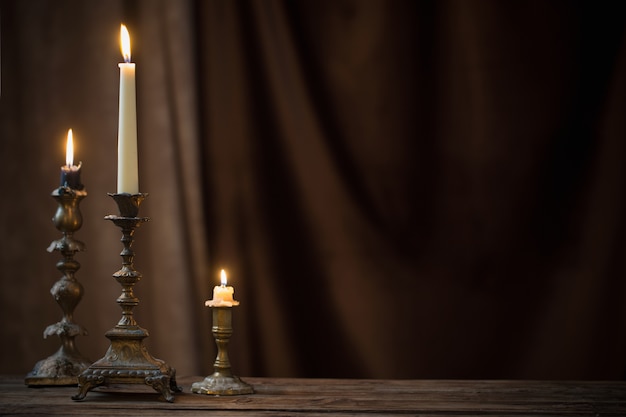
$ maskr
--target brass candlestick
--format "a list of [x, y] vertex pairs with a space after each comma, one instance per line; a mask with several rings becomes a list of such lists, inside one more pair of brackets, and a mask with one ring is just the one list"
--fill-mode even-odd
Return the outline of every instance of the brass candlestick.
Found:
[[25, 377], [25, 383], [30, 386], [65, 385], [77, 385], [77, 376], [89, 366], [90, 362], [81, 355], [76, 347], [74, 338], [79, 335], [86, 335], [87, 331], [81, 326], [73, 322], [73, 311], [83, 296], [83, 288], [74, 275], [80, 267], [79, 263], [73, 259], [75, 253], [84, 250], [83, 242], [73, 239], [73, 233], [82, 227], [82, 216], [79, 209], [79, 202], [88, 195], [86, 191], [62, 186], [52, 192], [52, 196], [59, 204], [52, 220], [58, 230], [63, 233], [63, 237], [52, 242], [48, 249], [49, 252], [60, 251], [63, 257], [55, 266], [64, 274], [53, 286], [50, 292], [63, 311], [63, 318], [58, 323], [48, 326], [44, 332], [44, 339], [55, 334], [61, 338], [61, 347], [57, 352], [49, 357], [38, 362], [30, 373]]
[[232, 325], [232, 307], [211, 307], [213, 320], [212, 333], [215, 339], [218, 351], [214, 365], [214, 373], [208, 376], [202, 381], [193, 383], [191, 389], [193, 393], [211, 395], [229, 395], [252, 394], [254, 391], [252, 386], [244, 382], [238, 377], [232, 374], [227, 348], [231, 336], [233, 332]]
[[108, 331], [105, 335], [112, 343], [103, 358], [95, 362], [78, 377], [79, 393], [71, 398], [75, 400], [82, 400], [89, 391], [99, 386], [113, 384], [144, 384], [151, 387], [162, 395], [167, 402], [174, 402], [173, 392], [180, 392], [181, 388], [176, 385], [175, 370], [163, 361], [152, 357], [143, 344], [143, 340], [148, 336], [148, 331], [138, 326], [133, 316], [133, 308], [139, 304], [139, 299], [133, 294], [133, 287], [140, 280], [141, 274], [133, 268], [134, 253], [131, 249], [135, 229], [150, 219], [143, 217], [137, 217], [139, 206], [148, 194], [109, 194], [118, 205], [120, 216], [110, 215], [104, 217], [122, 229], [122, 241], [124, 248], [121, 253], [123, 261], [122, 268], [112, 275], [122, 287], [122, 293], [117, 300], [122, 309], [122, 317], [114, 328]]

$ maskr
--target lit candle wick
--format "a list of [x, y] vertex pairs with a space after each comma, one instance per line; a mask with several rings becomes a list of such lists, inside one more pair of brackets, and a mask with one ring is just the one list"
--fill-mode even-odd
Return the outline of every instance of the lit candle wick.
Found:
[[74, 151], [73, 146], [73, 134], [72, 129], [69, 129], [67, 134], [66, 151], [66, 165], [69, 169], [73, 164], [73, 155]]
[[80, 172], [82, 164], [79, 161], [78, 166], [74, 166], [74, 156], [73, 133], [72, 129], [69, 129], [67, 134], [66, 149], [66, 165], [61, 167], [61, 177], [60, 186], [75, 189], [81, 189], [84, 187], [80, 182]]
[[126, 26], [122, 24], [120, 33], [121, 35], [121, 50], [123, 57], [125, 63], [130, 63], [131, 59], [131, 53], [130, 36]]

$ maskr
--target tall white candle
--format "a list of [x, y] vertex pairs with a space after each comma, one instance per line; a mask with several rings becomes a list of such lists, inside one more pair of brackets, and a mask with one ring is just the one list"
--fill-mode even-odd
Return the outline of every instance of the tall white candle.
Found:
[[131, 58], [130, 37], [127, 28], [122, 23], [121, 28], [121, 47], [124, 63], [119, 63], [120, 75], [119, 114], [118, 139], [118, 161], [117, 192], [121, 193], [138, 194], [138, 166], [137, 143], [136, 104], [135, 69], [135, 64], [130, 62]]

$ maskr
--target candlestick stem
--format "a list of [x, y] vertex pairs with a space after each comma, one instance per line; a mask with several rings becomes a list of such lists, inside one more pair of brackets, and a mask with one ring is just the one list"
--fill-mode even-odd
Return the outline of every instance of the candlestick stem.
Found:
[[197, 394], [216, 395], [231, 395], [252, 394], [254, 391], [252, 386], [244, 382], [232, 373], [231, 366], [228, 354], [228, 345], [233, 332], [232, 325], [232, 307], [212, 307], [212, 316], [213, 320], [212, 333], [215, 339], [217, 347], [217, 355], [214, 364], [214, 373], [208, 376], [202, 381], [196, 382], [192, 384], [192, 392]]
[[163, 361], [151, 356], [142, 342], [148, 335], [148, 331], [139, 326], [133, 316], [133, 308], [139, 304], [139, 299], [134, 295], [133, 288], [142, 276], [133, 266], [134, 253], [132, 247], [135, 230], [149, 218], [137, 217], [139, 206], [147, 194], [124, 194], [108, 194], [116, 201], [121, 216], [109, 215], [104, 218], [111, 221], [122, 230], [122, 268], [112, 275], [122, 287], [122, 293], [117, 301], [122, 310], [122, 316], [117, 325], [105, 334], [111, 344], [104, 357], [94, 363], [78, 377], [79, 393], [71, 398], [82, 401], [90, 390], [102, 385], [117, 384], [143, 384], [148, 385], [161, 394], [166, 401], [173, 402], [174, 398], [172, 393], [181, 391], [175, 381], [175, 370]]
[[63, 317], [58, 323], [48, 326], [44, 332], [44, 338], [57, 334], [61, 340], [61, 346], [57, 352], [49, 357], [38, 362], [30, 373], [26, 376], [25, 383], [30, 386], [65, 385], [76, 385], [78, 375], [88, 367], [90, 362], [81, 355], [76, 346], [74, 338], [79, 335], [86, 335], [87, 331], [73, 321], [73, 312], [83, 295], [83, 287], [75, 276], [81, 265], [74, 259], [74, 253], [84, 250], [84, 243], [73, 238], [73, 233], [82, 227], [82, 216], [79, 209], [79, 204], [87, 195], [86, 191], [73, 189], [66, 187], [60, 187], [52, 192], [52, 197], [59, 203], [53, 219], [56, 228], [64, 234], [61, 239], [53, 241], [48, 249], [49, 252], [58, 251], [62, 253], [62, 259], [57, 262], [56, 267], [63, 275], [53, 286], [50, 291], [56, 301], [63, 311]]

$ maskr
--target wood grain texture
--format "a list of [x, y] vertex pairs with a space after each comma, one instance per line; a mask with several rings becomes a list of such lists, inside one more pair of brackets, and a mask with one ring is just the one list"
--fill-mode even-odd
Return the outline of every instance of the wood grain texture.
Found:
[[0, 381], [0, 416], [108, 416], [112, 415], [165, 416], [174, 413], [179, 416], [270, 416], [352, 416], [363, 415], [374, 416], [405, 415], [440, 416], [626, 416], [626, 382], [577, 381], [507, 381], [397, 380], [305, 379], [243, 378], [255, 388], [255, 394], [229, 397], [217, 397], [192, 394], [189, 389], [193, 382], [200, 381], [204, 377], [185, 377], [178, 379], [184, 393], [175, 395], [175, 403], [167, 403], [148, 387], [123, 385], [89, 393], [84, 401], [74, 402], [69, 397], [77, 392], [77, 387], [56, 387], [28, 388], [21, 377], [1, 376]]

